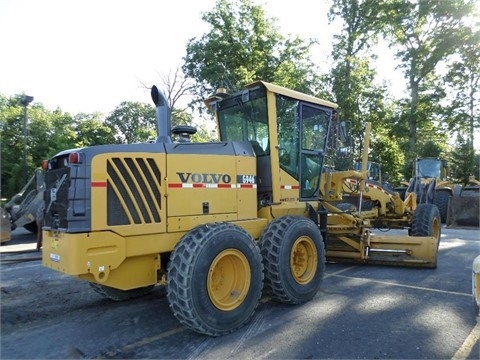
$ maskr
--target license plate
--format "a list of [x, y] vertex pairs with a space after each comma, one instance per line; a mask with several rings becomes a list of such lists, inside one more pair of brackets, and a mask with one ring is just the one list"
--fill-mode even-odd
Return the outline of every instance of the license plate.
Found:
[[50, 253], [50, 260], [54, 261], [55, 262], [60, 262], [60, 255], [52, 253]]
[[57, 194], [57, 190], [56, 188], [52, 188], [50, 191], [50, 198], [51, 202], [55, 202], [57, 198], [56, 199]]

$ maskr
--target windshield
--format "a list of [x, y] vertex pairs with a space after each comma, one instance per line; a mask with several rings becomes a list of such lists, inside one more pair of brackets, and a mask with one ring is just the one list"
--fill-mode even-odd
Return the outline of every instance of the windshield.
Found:
[[250, 141], [257, 156], [262, 156], [270, 154], [268, 139], [268, 123], [267, 114], [266, 95], [264, 90], [260, 88], [256, 88], [220, 102], [218, 110], [218, 117], [220, 136], [221, 141]]
[[419, 176], [423, 178], [440, 178], [441, 176], [441, 161], [437, 159], [420, 159], [418, 160], [417, 161], [417, 167], [416, 172], [417, 176]]
[[[370, 180], [374, 180], [379, 181], [380, 179], [380, 163], [370, 162], [371, 161], [367, 162], [367, 167], [368, 179]], [[359, 171], [363, 170], [362, 169], [362, 162], [355, 162], [354, 166], [354, 170]]]

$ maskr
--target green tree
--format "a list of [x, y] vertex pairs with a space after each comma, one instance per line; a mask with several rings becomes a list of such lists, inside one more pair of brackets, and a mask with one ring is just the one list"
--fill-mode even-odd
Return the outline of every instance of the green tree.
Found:
[[[41, 106], [37, 114], [35, 111], [35, 107], [33, 107], [32, 112], [31, 134], [37, 139], [32, 141], [35, 146], [35, 150], [31, 152], [41, 155], [40, 161], [50, 157], [61, 151], [77, 147], [76, 144], [76, 137], [73, 120], [72, 116], [68, 113], [64, 113], [60, 108], [53, 111], [49, 111]], [[36, 163], [37, 167], [41, 163]]]
[[471, 175], [475, 176], [478, 180], [479, 169], [479, 165], [477, 160], [480, 155], [475, 155], [474, 149], [471, 146], [469, 139], [465, 139], [460, 136], [457, 139], [455, 148], [451, 151], [448, 158], [450, 166], [450, 171], [453, 175], [454, 179], [460, 183], [464, 184], [468, 184], [468, 180]]
[[432, 118], [423, 116], [419, 111], [419, 106], [422, 93], [422, 89], [426, 90], [426, 83], [435, 72], [440, 64], [448, 60], [451, 55], [456, 53], [463, 39], [464, 28], [462, 20], [473, 11], [474, 2], [470, 0], [451, 0], [447, 1], [429, 0], [384, 0], [377, 3], [380, 23], [386, 37], [390, 40], [396, 51], [396, 56], [401, 62], [400, 66], [404, 71], [410, 93], [408, 114], [406, 118], [408, 122], [408, 159], [413, 159], [417, 154], [418, 129], [424, 127], [426, 123], [430, 122]]
[[474, 131], [480, 127], [480, 93], [479, 89], [480, 81], [480, 31], [467, 29], [464, 40], [460, 45], [459, 56], [449, 67], [449, 71], [446, 77], [447, 82], [451, 87], [451, 91], [454, 96], [449, 96], [448, 112], [449, 116], [449, 130], [457, 131], [461, 135], [465, 134], [468, 140], [470, 147], [474, 148]]
[[[28, 114], [26, 145], [26, 173], [29, 178], [41, 164], [42, 160], [47, 159], [59, 151], [75, 147], [75, 134], [73, 130], [72, 116], [58, 109], [52, 112], [44, 108], [41, 103], [33, 103], [28, 107], [27, 116]], [[23, 95], [18, 95], [7, 98], [0, 95], [1, 167], [1, 191], [2, 197], [10, 197], [24, 186], [24, 166], [20, 154], [23, 154], [24, 143], [23, 130], [24, 114], [20, 99]]]
[[310, 56], [310, 49], [315, 40], [302, 41], [299, 37], [287, 38], [283, 37], [274, 25], [275, 19], [266, 18], [263, 7], [255, 5], [249, 0], [230, 1], [226, 0], [217, 0], [214, 10], [202, 14], [202, 19], [211, 26], [210, 31], [199, 38], [190, 39], [186, 47], [183, 69], [186, 76], [195, 80], [197, 84], [194, 90], [198, 102], [213, 93], [219, 87], [226, 88], [230, 91], [236, 91], [246, 84], [256, 80], [262, 80], [271, 82], [297, 90], [313, 94], [319, 86], [319, 73]]
[[[354, 157], [361, 157], [363, 134], [363, 129], [366, 121], [372, 123], [372, 132], [379, 132], [384, 128], [388, 127], [391, 113], [386, 96], [388, 93], [386, 87], [374, 84], [377, 74], [371, 62], [375, 57], [370, 48], [376, 44], [376, 37], [380, 30], [377, 23], [377, 0], [334, 0], [329, 15], [329, 22], [340, 21], [342, 25], [340, 33], [335, 35], [332, 53], [332, 57], [334, 61], [331, 71], [327, 78], [330, 84], [334, 99], [340, 105], [341, 111], [340, 115], [342, 119], [351, 121], [354, 141]], [[371, 154], [378, 158], [387, 157], [387, 154]], [[377, 147], [374, 151], [380, 151], [382, 147]]]
[[[376, 36], [379, 31], [376, 27], [377, 1], [367, 0], [334, 0], [329, 15], [330, 24], [337, 20], [342, 22], [341, 32], [335, 35], [332, 51], [333, 64], [331, 74], [332, 89], [337, 102], [341, 102], [343, 117], [350, 119], [358, 118], [360, 111], [358, 96], [362, 93], [362, 88], [371, 89], [374, 73], [370, 65], [369, 59], [375, 58], [369, 50], [376, 42]], [[357, 130], [362, 126], [356, 125]]]
[[104, 124], [102, 118], [102, 114], [97, 112], [92, 114], [79, 113], [73, 117], [74, 125], [75, 123], [74, 129], [77, 147], [84, 147], [98, 145], [111, 144], [115, 142], [115, 139], [112, 133], [112, 129]]
[[[419, 89], [419, 93], [416, 113], [421, 125], [417, 128], [416, 153], [416, 157], [443, 157], [448, 150], [449, 135], [445, 125], [446, 121], [445, 111], [442, 105], [443, 100], [446, 98], [445, 87], [443, 83], [443, 79], [433, 73], [426, 76]], [[406, 109], [407, 119], [410, 112]], [[410, 153], [407, 150], [406, 154]]]
[[397, 140], [391, 136], [387, 129], [378, 129], [372, 138], [371, 143], [372, 152], [371, 161], [377, 162], [382, 165], [382, 172], [383, 180], [395, 185], [399, 185], [401, 180], [405, 177], [403, 173], [405, 158], [399, 147]]
[[2, 96], [0, 104], [1, 144], [1, 194], [3, 198], [8, 198], [21, 188], [24, 184], [23, 173], [23, 163], [21, 157], [23, 150], [23, 111], [18, 97], [7, 98]]
[[129, 102], [125, 101], [115, 108], [106, 118], [104, 124], [111, 129], [114, 138], [116, 143], [131, 143], [144, 142], [156, 138], [157, 134], [156, 127], [156, 120], [155, 109], [153, 106], [137, 102]]

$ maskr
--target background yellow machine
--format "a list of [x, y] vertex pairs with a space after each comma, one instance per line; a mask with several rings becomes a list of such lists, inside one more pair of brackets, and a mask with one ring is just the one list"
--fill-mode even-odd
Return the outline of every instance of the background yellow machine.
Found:
[[[450, 177], [446, 160], [438, 158], [430, 157], [428, 158], [417, 158], [414, 162], [413, 176], [408, 184], [407, 182], [404, 187], [395, 188], [403, 199], [408, 193], [413, 192], [416, 194], [419, 203], [434, 203], [439, 209], [441, 221], [450, 227], [480, 227], [480, 183], [474, 176], [470, 176], [469, 183], [461, 185], [452, 181]], [[435, 186], [434, 191], [426, 191], [432, 188], [432, 182]]]
[[[336, 104], [268, 83], [258, 81], [233, 95], [213, 96], [204, 102], [216, 114], [221, 141], [208, 143], [171, 142], [169, 112], [165, 98], [156, 87], [152, 87], [152, 98], [157, 108], [159, 137], [155, 143], [98, 146], [61, 152], [49, 160], [45, 178], [45, 225], [43, 229], [43, 265], [52, 269], [89, 281], [95, 290], [114, 300], [121, 300], [145, 294], [157, 284], [166, 284], [170, 308], [180, 322], [197, 332], [214, 336], [226, 334], [242, 326], [251, 319], [263, 293], [278, 301], [295, 305], [307, 301], [317, 294], [322, 280], [326, 260], [401, 265], [435, 268], [440, 234], [440, 215], [436, 206], [428, 204], [417, 205], [415, 194], [410, 194], [404, 202], [398, 195], [367, 179], [366, 163], [370, 128], [366, 125], [363, 169], [338, 172], [324, 165], [333, 150], [329, 147], [332, 128], [340, 126], [335, 116]], [[377, 236], [374, 228], [406, 229], [402, 236]]]

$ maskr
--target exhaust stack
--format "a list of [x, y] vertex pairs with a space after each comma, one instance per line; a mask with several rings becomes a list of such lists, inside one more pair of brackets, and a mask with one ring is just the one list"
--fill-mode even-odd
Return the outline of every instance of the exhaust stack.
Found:
[[171, 114], [166, 97], [162, 94], [154, 84], [151, 89], [151, 96], [154, 103], [156, 107], [157, 129], [158, 136], [156, 142], [163, 143], [171, 143], [172, 141], [170, 136], [171, 130]]

